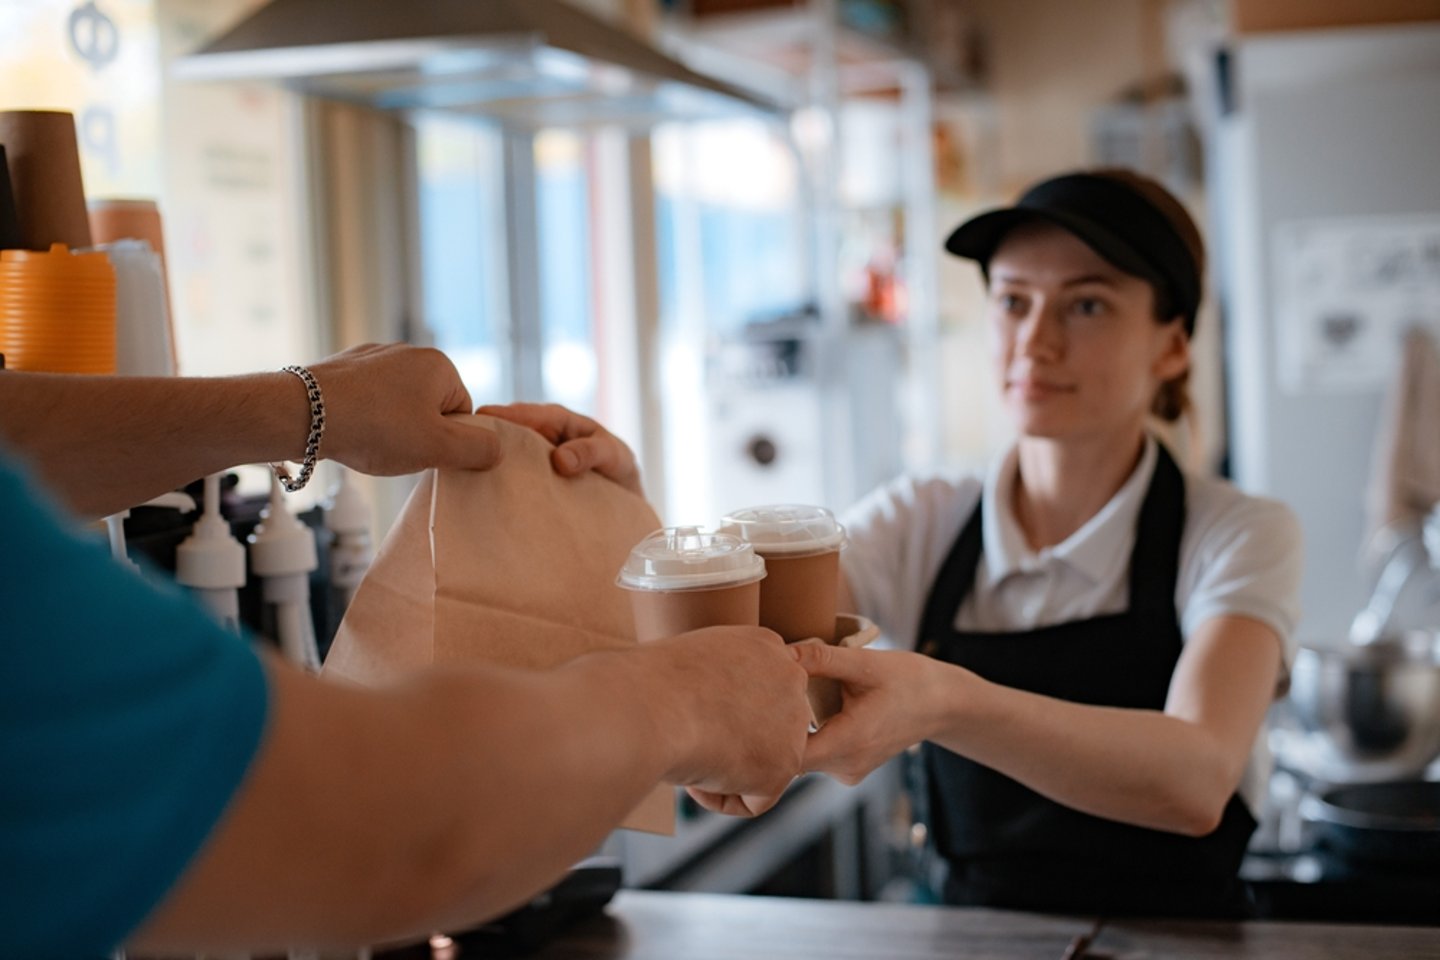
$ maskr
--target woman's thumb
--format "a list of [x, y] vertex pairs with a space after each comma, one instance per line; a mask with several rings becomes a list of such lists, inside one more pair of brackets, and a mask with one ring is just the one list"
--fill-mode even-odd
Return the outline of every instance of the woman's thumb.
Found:
[[857, 658], [861, 651], [827, 645], [818, 640], [807, 640], [792, 644], [798, 664], [811, 676], [835, 679], [843, 683], [862, 679], [864, 675], [863, 663]]

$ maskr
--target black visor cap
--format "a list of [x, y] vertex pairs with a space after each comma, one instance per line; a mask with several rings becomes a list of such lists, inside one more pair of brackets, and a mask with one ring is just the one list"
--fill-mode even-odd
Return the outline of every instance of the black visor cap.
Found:
[[1147, 199], [1121, 180], [1097, 174], [1071, 174], [1044, 181], [1028, 190], [1013, 207], [983, 213], [957, 227], [945, 241], [945, 249], [952, 254], [978, 261], [985, 268], [1007, 234], [1021, 223], [1037, 220], [1048, 221], [1074, 234], [1106, 260], [1127, 273], [1149, 281], [1167, 294], [1169, 311], [1183, 318], [1187, 331], [1192, 331], [1202, 292], [1199, 267], [1183, 239], [1166, 216]]

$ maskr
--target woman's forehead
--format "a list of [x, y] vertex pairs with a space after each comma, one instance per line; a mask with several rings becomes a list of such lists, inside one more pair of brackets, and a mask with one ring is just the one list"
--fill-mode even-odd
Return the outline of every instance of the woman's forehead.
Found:
[[1077, 236], [1060, 226], [1042, 221], [1033, 221], [1018, 226], [1006, 234], [989, 261], [988, 272], [992, 280], [1018, 281], [1065, 284], [1085, 279], [1104, 280], [1118, 285], [1124, 280], [1137, 280], [1113, 265]]

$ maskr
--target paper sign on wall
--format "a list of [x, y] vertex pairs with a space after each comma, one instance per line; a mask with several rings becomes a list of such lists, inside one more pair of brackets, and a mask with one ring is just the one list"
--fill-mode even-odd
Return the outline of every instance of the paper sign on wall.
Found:
[[1280, 388], [1290, 394], [1376, 391], [1382, 389], [1396, 374], [1402, 333], [1419, 325], [1440, 337], [1440, 219], [1439, 215], [1318, 219], [1279, 223], [1274, 230], [1274, 260], [1277, 321], [1277, 357]]

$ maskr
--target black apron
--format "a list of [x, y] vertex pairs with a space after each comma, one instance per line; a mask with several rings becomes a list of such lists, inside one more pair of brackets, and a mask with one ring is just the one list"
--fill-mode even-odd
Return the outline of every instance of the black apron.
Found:
[[[1245, 916], [1248, 902], [1236, 873], [1256, 823], [1239, 796], [1231, 796], [1217, 831], [1198, 839], [1126, 824], [1082, 813], [1046, 798], [994, 770], [927, 742], [922, 748], [923, 775], [916, 809], [928, 819], [929, 839], [945, 863], [944, 896], [947, 903], [1088, 914], [1225, 917]], [[981, 510], [978, 506], [958, 538], [932, 587], [921, 625], [919, 650], [998, 684], [1079, 703], [1161, 711], [1183, 643], [1174, 601], [1185, 512], [1185, 479], [1162, 444], [1158, 462], [1137, 521], [1136, 540], [1130, 560], [1128, 612], [1027, 631], [995, 634], [959, 632], [953, 628], [958, 610], [975, 581], [983, 546]]]

